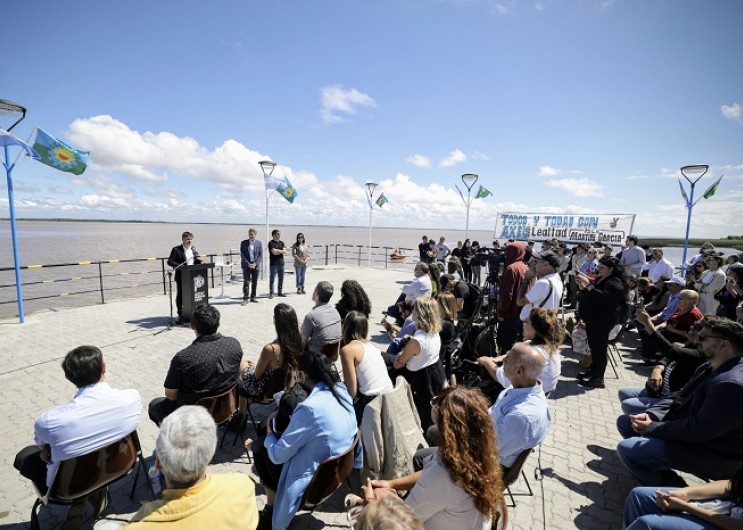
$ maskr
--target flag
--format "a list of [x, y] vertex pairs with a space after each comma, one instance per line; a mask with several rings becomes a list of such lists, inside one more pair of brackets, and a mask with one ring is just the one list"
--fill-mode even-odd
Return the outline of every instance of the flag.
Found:
[[276, 187], [276, 191], [289, 202], [292, 204], [298, 195], [295, 188], [294, 188], [286, 177], [281, 179]]
[[40, 156], [39, 161], [44, 164], [55, 168], [61, 171], [72, 173], [78, 175], [82, 174], [86, 170], [89, 152], [85, 151], [81, 151], [55, 138], [44, 131], [37, 126], [37, 136], [33, 148]]
[[277, 189], [280, 184], [282, 183], [282, 179], [272, 175], [264, 173], [264, 182], [266, 190], [273, 190]]
[[380, 208], [385, 204], [389, 202], [385, 195], [382, 193], [375, 202]]
[[39, 159], [39, 154], [30, 146], [25, 142], [14, 135], [4, 130], [0, 129], [0, 146], [4, 147], [7, 146], [16, 146], [20, 147], [24, 149], [28, 155], [35, 159]]
[[481, 185], [480, 186], [475, 198], [485, 198], [492, 194], [492, 193]]
[[680, 190], [683, 198], [687, 204], [688, 206], [689, 199], [687, 193], [686, 193], [681, 181], [678, 179]]
[[716, 182], [712, 184], [712, 186], [706, 190], [703, 196], [704, 199], [708, 199], [712, 197], [715, 193], [723, 177], [724, 176], [722, 176], [718, 178]]

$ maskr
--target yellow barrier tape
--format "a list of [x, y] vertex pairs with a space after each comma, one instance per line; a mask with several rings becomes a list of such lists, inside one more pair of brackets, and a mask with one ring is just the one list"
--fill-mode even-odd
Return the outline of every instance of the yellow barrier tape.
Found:
[[64, 297], [69, 295], [69, 293], [60, 293], [59, 295], [60, 297]]
[[78, 265], [90, 265], [91, 263], [91, 261], [81, 261], [83, 262], [79, 262]]
[[155, 257], [149, 257], [145, 259], [147, 259], [147, 261], [155, 261], [158, 259]]
[[116, 259], [114, 260], [108, 260], [108, 263], [119, 263], [120, 260]]
[[131, 273], [125, 272], [121, 273], [119, 274], [121, 275], [128, 275]]
[[42, 283], [52, 283], [55, 281], [53, 280], [43, 280]]
[[30, 265], [26, 268], [31, 269], [36, 269], [43, 268], [43, 265]]
[[72, 280], [80, 280], [83, 278], [79, 277], [73, 277]]

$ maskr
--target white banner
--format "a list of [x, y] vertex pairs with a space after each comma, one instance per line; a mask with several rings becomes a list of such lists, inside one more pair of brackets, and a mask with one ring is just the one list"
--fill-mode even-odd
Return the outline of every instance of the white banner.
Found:
[[495, 230], [495, 237], [500, 239], [535, 240], [556, 239], [562, 241], [575, 243], [582, 242], [599, 242], [609, 244], [622, 244], [631, 232], [635, 218], [635, 214], [583, 214], [579, 215], [571, 214], [557, 215], [553, 214], [505, 212], [497, 215]]

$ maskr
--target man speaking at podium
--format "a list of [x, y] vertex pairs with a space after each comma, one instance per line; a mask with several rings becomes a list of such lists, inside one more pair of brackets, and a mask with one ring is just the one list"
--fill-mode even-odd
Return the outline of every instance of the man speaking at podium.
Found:
[[182, 289], [181, 270], [182, 266], [194, 265], [202, 263], [202, 260], [198, 258], [198, 253], [192, 245], [194, 235], [187, 231], [182, 233], [182, 244], [172, 248], [167, 264], [175, 269], [175, 280], [177, 288], [176, 303], [178, 318], [175, 324], [182, 324], [181, 318], [182, 314]]

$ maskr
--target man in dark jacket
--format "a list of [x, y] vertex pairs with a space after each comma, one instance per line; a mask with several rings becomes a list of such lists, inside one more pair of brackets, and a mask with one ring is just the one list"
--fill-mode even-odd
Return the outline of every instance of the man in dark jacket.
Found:
[[520, 317], [521, 306], [517, 304], [520, 286], [524, 282], [528, 266], [523, 260], [526, 252], [526, 245], [520, 241], [507, 244], [505, 251], [505, 269], [501, 278], [497, 311], [498, 325], [498, 339], [501, 353], [509, 351], [513, 345], [521, 340], [522, 324]]
[[688, 472], [706, 479], [718, 479], [729, 478], [732, 469], [738, 469], [743, 463], [743, 410], [740, 406], [743, 397], [743, 325], [724, 318], [708, 317], [697, 337], [708, 362], [700, 366], [687, 384], [677, 394], [650, 407], [645, 413], [620, 416], [616, 424], [624, 439], [617, 447], [617, 455], [641, 484], [655, 486], [677, 486], [686, 484], [673, 470]]
[[202, 263], [197, 251], [192, 245], [194, 237], [191, 232], [185, 231], [182, 235], [182, 244], [172, 248], [167, 264], [174, 269], [175, 273], [174, 277], [177, 289], [176, 304], [178, 317], [177, 324], [181, 325], [182, 309], [183, 302], [182, 299], [182, 291], [181, 270], [182, 266], [197, 264]]

